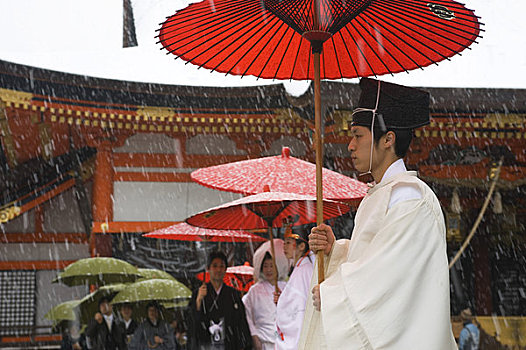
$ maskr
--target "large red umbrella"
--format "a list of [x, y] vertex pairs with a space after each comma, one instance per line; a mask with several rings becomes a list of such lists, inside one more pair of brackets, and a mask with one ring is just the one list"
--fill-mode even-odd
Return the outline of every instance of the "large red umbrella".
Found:
[[184, 222], [183, 222], [142, 235], [145, 237], [165, 239], [187, 241], [227, 242], [261, 242], [266, 240], [262, 237], [246, 232], [235, 230], [223, 230], [207, 229], [190, 225]]
[[[273, 261], [277, 277], [272, 229], [281, 227], [286, 223], [296, 225], [303, 225], [316, 222], [319, 214], [317, 207], [317, 201], [315, 197], [289, 193], [275, 192], [265, 192], [245, 197], [201, 212], [188, 218], [186, 222], [195, 226], [214, 229], [230, 229], [235, 230], [260, 229], [267, 228], [271, 246]], [[329, 200], [323, 200], [325, 208], [321, 214], [324, 221], [344, 214], [351, 210], [349, 206], [343, 203]], [[274, 281], [276, 291], [278, 290], [277, 281]]]
[[[210, 188], [249, 195], [260, 193], [267, 185], [271, 191], [293, 193], [316, 196], [316, 181], [315, 164], [291, 156], [289, 147], [283, 147], [281, 155], [248, 160], [218, 165], [196, 170], [191, 173], [191, 178], [198, 183]], [[357, 201], [364, 197], [368, 189], [367, 185], [359, 181], [323, 167], [323, 195], [325, 199], [339, 200], [348, 202]]]
[[480, 24], [473, 12], [456, 1], [448, 0], [216, 0], [205, 0], [190, 5], [167, 18], [160, 28], [158, 38], [168, 52], [196, 65], [221, 72], [237, 75], [251, 75], [263, 78], [309, 80], [315, 79], [315, 67], [312, 51], [321, 55], [320, 79], [354, 78], [406, 71], [427, 66], [451, 57], [468, 47], [479, 36]]
[[[322, 223], [322, 136], [320, 79], [353, 78], [399, 72], [424, 67], [451, 57], [469, 47], [480, 34], [480, 23], [472, 11], [452, 0], [311, 0], [205, 0], [190, 5], [167, 19], [160, 28], [158, 38], [167, 51], [189, 62], [209, 69], [236, 75], [251, 75], [264, 78], [281, 79], [314, 79], [316, 168], [318, 224]], [[320, 282], [324, 279], [323, 254], [318, 252]]]

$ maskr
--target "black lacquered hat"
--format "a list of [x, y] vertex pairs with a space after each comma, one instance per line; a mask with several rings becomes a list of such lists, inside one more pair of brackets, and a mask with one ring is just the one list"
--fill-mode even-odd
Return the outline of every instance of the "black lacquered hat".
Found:
[[353, 112], [353, 116], [352, 125], [364, 126], [371, 127], [373, 120], [373, 112], [376, 111], [377, 121], [374, 125], [379, 125], [383, 128], [396, 129], [414, 129], [429, 124], [429, 93], [425, 91], [369, 78], [361, 78], [360, 83], [361, 93], [359, 102], [357, 107]]

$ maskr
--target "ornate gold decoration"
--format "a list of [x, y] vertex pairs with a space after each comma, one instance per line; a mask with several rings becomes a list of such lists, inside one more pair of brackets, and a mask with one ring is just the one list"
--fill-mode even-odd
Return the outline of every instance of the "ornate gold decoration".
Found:
[[137, 109], [137, 114], [138, 116], [142, 116], [146, 119], [154, 120], [159, 119], [164, 120], [164, 118], [174, 117], [175, 112], [172, 108], [162, 107], [153, 107], [145, 106], [147, 107], [142, 107]]
[[102, 233], [106, 233], [109, 229], [109, 224], [106, 222], [100, 224], [100, 228], [102, 232]]
[[30, 105], [33, 95], [30, 93], [23, 92], [1, 88], [0, 89], [0, 99], [3, 100], [9, 107], [12, 103], [15, 106], [22, 105], [26, 107]]
[[459, 213], [447, 212], [446, 215], [447, 229], [446, 236], [448, 241], [462, 242], [463, 238], [460, 229], [461, 217]]
[[5, 223], [13, 219], [19, 215], [21, 211], [21, 207], [14, 206], [0, 210], [0, 223]]
[[291, 108], [280, 108], [278, 109], [274, 109], [273, 111], [275, 116], [277, 120], [284, 121], [291, 121], [289, 120], [305, 122], [304, 121], [301, 117], [300, 117], [298, 113]]
[[344, 110], [335, 110], [332, 114], [332, 116], [331, 116], [335, 123], [336, 128], [334, 129], [335, 133], [336, 131], [345, 130], [349, 130], [349, 124], [352, 120], [352, 111]]
[[0, 99], [0, 136], [3, 140], [3, 144], [9, 165], [11, 168], [17, 165], [16, 155], [15, 150], [13, 139], [10, 132], [8, 123], [7, 118], [7, 114], [5, 110], [5, 102]]
[[503, 126], [505, 124], [518, 124], [520, 125], [526, 122], [526, 114], [508, 114], [492, 113], [486, 115], [484, 119], [485, 122], [490, 124], [495, 127]]
[[93, 157], [88, 160], [82, 163], [80, 167], [79, 168], [79, 173], [80, 177], [84, 182], [91, 178], [93, 175], [95, 171], [95, 167], [96, 157]]

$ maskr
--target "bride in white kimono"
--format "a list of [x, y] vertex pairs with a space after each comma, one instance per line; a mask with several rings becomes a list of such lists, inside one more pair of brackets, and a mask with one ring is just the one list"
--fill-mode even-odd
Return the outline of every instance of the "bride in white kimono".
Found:
[[[245, 306], [246, 316], [253, 342], [254, 350], [273, 350], [275, 341], [277, 335], [276, 328], [276, 305], [274, 302], [274, 295], [275, 287], [273, 283], [276, 277], [270, 249], [270, 241], [267, 241], [257, 249], [254, 255], [254, 279], [256, 282], [242, 299]], [[281, 239], [274, 239], [275, 258], [277, 267], [278, 276], [278, 287], [281, 291], [285, 288], [286, 282], [284, 281], [287, 277], [290, 264], [284, 253], [283, 247], [284, 243]]]

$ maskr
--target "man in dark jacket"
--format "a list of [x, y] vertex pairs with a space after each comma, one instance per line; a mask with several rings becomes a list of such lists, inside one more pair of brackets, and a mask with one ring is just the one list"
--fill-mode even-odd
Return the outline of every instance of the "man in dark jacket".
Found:
[[175, 348], [175, 344], [173, 331], [170, 327], [164, 320], [160, 319], [160, 307], [157, 302], [150, 302], [146, 307], [148, 317], [136, 330], [129, 344], [129, 350], [143, 350], [147, 349], [166, 350], [172, 350]]
[[92, 350], [126, 350], [125, 332], [123, 323], [113, 314], [113, 309], [109, 299], [110, 298], [104, 297], [99, 300], [99, 310], [89, 324], [86, 330], [86, 334], [89, 338]]
[[132, 317], [133, 312], [133, 308], [132, 304], [126, 303], [120, 307], [120, 312], [125, 328], [126, 341], [128, 345], [134, 333], [138, 326], [138, 324]]
[[210, 283], [204, 284], [193, 293], [190, 305], [193, 314], [192, 349], [216, 349], [233, 350], [250, 349], [252, 345], [251, 336], [246, 319], [244, 306], [238, 291], [224, 284], [223, 279], [226, 273], [227, 263], [226, 256], [221, 252], [212, 252], [209, 257], [208, 269], [210, 276]]

